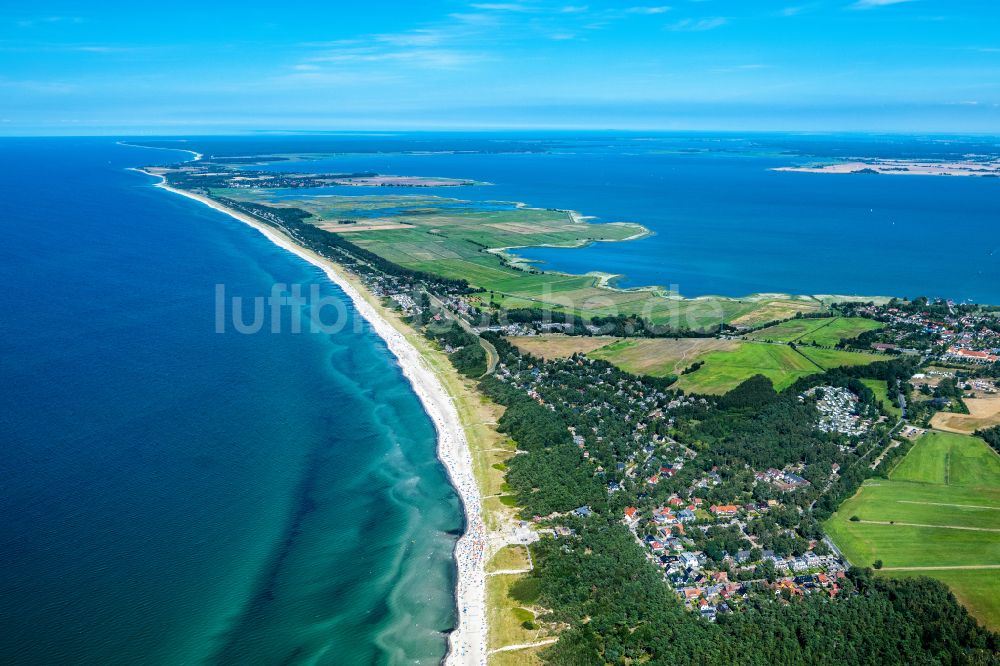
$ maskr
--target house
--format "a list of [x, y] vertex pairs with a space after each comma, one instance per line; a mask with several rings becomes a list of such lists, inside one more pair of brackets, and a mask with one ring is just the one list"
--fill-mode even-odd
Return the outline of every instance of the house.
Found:
[[738, 511], [738, 507], [731, 505], [712, 505], [709, 510], [717, 516], [734, 516]]
[[638, 509], [635, 507], [627, 507], [624, 512], [626, 522], [631, 526], [638, 522]]
[[973, 350], [962, 348], [957, 348], [953, 346], [947, 350], [946, 356], [951, 356], [961, 361], [983, 363], [994, 363], [1000, 360], [1000, 357], [984, 351]]
[[661, 524], [676, 522], [676, 518], [672, 514], [669, 508], [662, 508], [654, 511], [653, 519], [656, 523]]
[[690, 522], [696, 519], [694, 512], [690, 509], [684, 509], [677, 514], [678, 520], [683, 523]]
[[688, 552], [684, 552], [679, 555], [681, 563], [687, 568], [694, 569], [700, 568], [700, 565], [698, 559], [694, 554]]
[[592, 513], [592, 509], [588, 506], [581, 506], [574, 510], [574, 514], [581, 517], [589, 517]]

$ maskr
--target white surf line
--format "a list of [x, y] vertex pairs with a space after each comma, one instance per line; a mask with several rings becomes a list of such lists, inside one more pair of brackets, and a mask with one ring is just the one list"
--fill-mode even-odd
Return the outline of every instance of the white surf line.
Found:
[[1000, 510], [1000, 507], [993, 506], [975, 505], [948, 503], [929, 502], [906, 500], [897, 500], [897, 502], [902, 503], [939, 506], [955, 507], [970, 508], [996, 510]]
[[438, 436], [437, 454], [463, 504], [467, 528], [457, 542], [454, 553], [457, 567], [456, 590], [457, 624], [448, 637], [449, 649], [444, 661], [446, 665], [485, 666], [487, 657], [486, 645], [487, 619], [485, 604], [485, 559], [486, 531], [483, 523], [479, 490], [472, 472], [473, 466], [471, 454], [456, 407], [430, 367], [413, 345], [398, 331], [344, 278], [328, 263], [252, 217], [229, 209], [206, 197], [170, 187], [163, 176], [156, 187], [195, 200], [254, 228], [277, 246], [321, 269], [351, 300], [357, 310], [396, 357], [402, 370], [435, 426]]
[[941, 525], [920, 524], [914, 523], [895, 521], [886, 521], [858, 520], [863, 524], [874, 524], [890, 526], [906, 526], [924, 528], [949, 529], [973, 531], [994, 532], [1000, 532], [999, 528], [987, 528], [963, 526]]
[[191, 154], [194, 156], [192, 161], [198, 161], [203, 159], [203, 154], [189, 149], [155, 146], [148, 146], [133, 144], [121, 141], [116, 141], [117, 146], [118, 145], [143, 149], [168, 150], [186, 152]]

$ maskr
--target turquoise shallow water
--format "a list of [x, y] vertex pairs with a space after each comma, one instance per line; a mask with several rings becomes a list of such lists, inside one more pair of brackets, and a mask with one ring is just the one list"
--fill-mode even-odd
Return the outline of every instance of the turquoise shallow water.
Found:
[[[453, 544], [463, 522], [458, 502], [434, 453], [434, 430], [388, 350], [318, 270], [273, 246], [258, 233], [226, 216], [149, 186], [151, 180], [124, 167], [178, 159], [179, 154], [117, 146], [109, 140], [3, 140], [0, 272], [6, 286], [0, 295], [0, 356], [4, 380], [0, 398], [0, 551], [5, 555], [0, 581], [0, 664], [53, 664], [437, 663], [453, 620]], [[349, 326], [336, 334], [215, 333], [214, 285], [225, 284], [229, 295], [266, 296], [274, 282], [318, 285], [322, 295], [345, 302]]]

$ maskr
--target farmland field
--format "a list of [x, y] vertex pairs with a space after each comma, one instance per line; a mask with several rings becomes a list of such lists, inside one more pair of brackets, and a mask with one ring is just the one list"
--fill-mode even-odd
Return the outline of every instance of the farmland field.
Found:
[[853, 338], [866, 331], [881, 328], [883, 324], [869, 319], [859, 318], [834, 317], [817, 319], [809, 318], [794, 319], [750, 333], [747, 337], [759, 340], [768, 340], [778, 342], [793, 342], [823, 346], [834, 346], [842, 340]]
[[884, 562], [883, 575], [927, 575], [944, 581], [979, 619], [995, 630], [1000, 628], [1000, 520], [1000, 457], [978, 438], [932, 431], [922, 437], [887, 479], [871, 479], [826, 522], [825, 529], [853, 564], [869, 566], [878, 558]]
[[885, 359], [885, 357], [872, 354], [834, 349], [824, 349], [808, 347], [798, 347], [798, 351], [823, 369], [828, 369], [845, 366], [866, 365], [872, 362]]
[[934, 415], [930, 424], [935, 428], [951, 432], [970, 434], [976, 430], [988, 428], [1000, 424], [1000, 394], [985, 394], [981, 397], [971, 398], [965, 398], [964, 401], [969, 410], [970, 414], [963, 414], [940, 412]]
[[706, 364], [693, 373], [681, 376], [677, 386], [689, 392], [719, 394], [729, 391], [753, 375], [760, 374], [770, 378], [776, 390], [782, 390], [802, 377], [822, 371], [819, 367], [787, 345], [742, 342], [736, 350], [710, 352], [698, 358]]
[[[782, 390], [802, 377], [836, 367], [869, 363], [879, 358], [873, 355], [829, 349], [801, 348], [797, 350], [788, 345], [737, 341], [708, 338], [682, 338], [678, 339], [628, 339], [612, 343], [589, 352], [588, 356], [608, 361], [628, 372], [653, 376], [678, 375], [678, 387], [690, 392], [716, 394], [725, 393], [755, 374], [759, 374], [769, 377], [777, 390]], [[702, 362], [703, 366], [688, 374], [680, 374], [695, 362]]]
[[730, 351], [739, 349], [741, 343], [711, 338], [682, 338], [680, 339], [631, 339], [614, 342], [588, 354], [592, 358], [607, 360], [626, 371], [636, 374], [655, 376], [680, 375], [681, 371], [705, 354], [714, 351]]
[[533, 336], [514, 336], [506, 338], [521, 351], [548, 360], [568, 357], [575, 353], [588, 353], [620, 340], [611, 336], [570, 336], [562, 334], [545, 334]]

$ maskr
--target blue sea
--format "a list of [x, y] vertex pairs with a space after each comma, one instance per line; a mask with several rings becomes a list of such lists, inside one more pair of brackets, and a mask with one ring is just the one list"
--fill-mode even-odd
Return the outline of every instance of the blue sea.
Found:
[[[154, 179], [125, 168], [188, 159], [184, 152], [122, 147], [107, 139], [0, 140], [2, 203], [0, 257], [0, 361], [4, 386], [0, 394], [0, 664], [333, 664], [438, 663], [454, 620], [452, 548], [463, 523], [460, 505], [435, 454], [435, 431], [390, 353], [319, 270], [277, 248], [250, 228], [200, 204], [151, 187]], [[215, 286], [224, 284], [227, 296], [266, 297], [275, 283], [316, 285], [322, 296], [343, 304], [348, 326], [337, 333], [282, 332], [216, 333]]]

